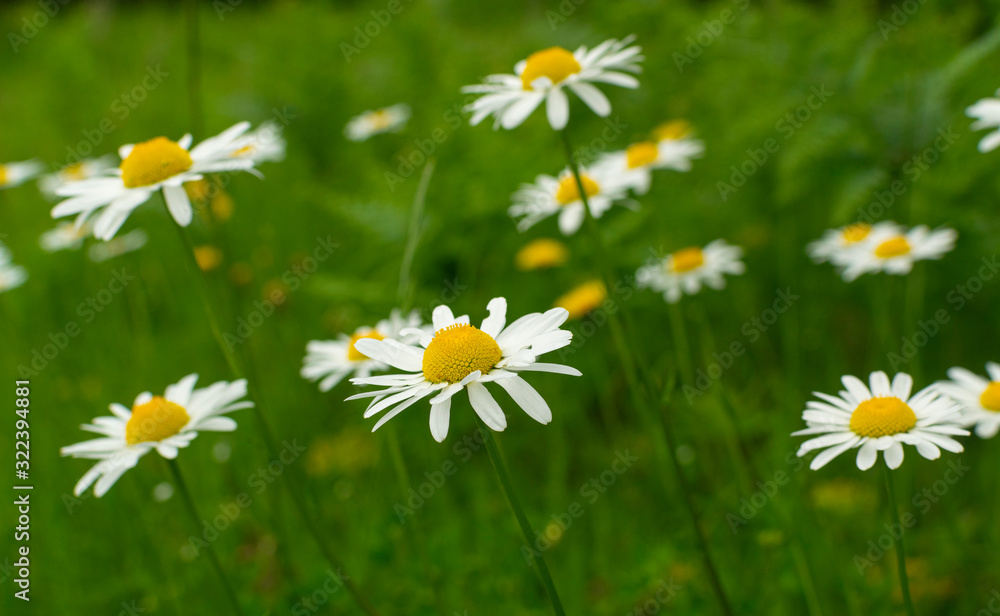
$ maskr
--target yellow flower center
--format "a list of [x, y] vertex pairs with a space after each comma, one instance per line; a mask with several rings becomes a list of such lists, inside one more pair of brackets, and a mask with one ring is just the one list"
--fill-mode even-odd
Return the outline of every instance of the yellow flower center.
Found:
[[572, 319], [580, 318], [600, 307], [607, 297], [607, 288], [601, 280], [594, 280], [582, 284], [557, 299], [554, 306], [566, 309]]
[[375, 130], [384, 130], [390, 127], [392, 120], [391, 116], [384, 108], [371, 113], [370, 119]]
[[855, 223], [845, 227], [842, 232], [843, 241], [848, 244], [853, 244], [864, 240], [869, 234], [871, 230], [871, 226], [866, 223]]
[[7, 173], [5, 165], [0, 165], [0, 186], [6, 185], [7, 181]]
[[492, 336], [468, 324], [455, 324], [437, 331], [424, 352], [422, 367], [423, 375], [432, 383], [446, 382], [451, 383], [459, 382], [473, 372], [479, 371], [485, 374], [491, 371], [496, 364], [502, 357], [502, 351]]
[[362, 361], [370, 359], [369, 357], [358, 351], [355, 345], [358, 340], [365, 339], [382, 340], [385, 338], [373, 329], [372, 331], [363, 334], [359, 333], [356, 333], [351, 336], [348, 352], [348, 359], [351, 361]]
[[980, 404], [985, 409], [996, 412], [1000, 412], [1000, 382], [991, 382], [980, 396]]
[[683, 273], [691, 271], [701, 267], [704, 263], [704, 254], [701, 248], [697, 247], [690, 247], [679, 250], [673, 253], [670, 265], [670, 269], [676, 273]]
[[120, 167], [124, 184], [127, 188], [132, 188], [152, 185], [174, 176], [191, 168], [193, 162], [188, 152], [175, 142], [163, 137], [159, 137], [135, 145], [130, 153], [122, 162]]
[[645, 166], [655, 161], [659, 155], [659, 151], [657, 145], [652, 142], [641, 142], [629, 146], [626, 150], [627, 167], [633, 169]]
[[77, 181], [86, 179], [86, 175], [85, 175], [82, 162], [78, 162], [67, 166], [61, 171], [64, 181]]
[[133, 406], [132, 415], [126, 425], [126, 441], [128, 445], [135, 445], [142, 442], [161, 441], [178, 433], [191, 419], [184, 408], [159, 396], [154, 396], [151, 400], [143, 404]]
[[[574, 175], [569, 175], [560, 181], [556, 194], [556, 199], [560, 205], [566, 205], [581, 200], [579, 189]], [[587, 198], [597, 195], [600, 191], [600, 187], [595, 181], [585, 174], [580, 176]]]
[[210, 271], [218, 267], [221, 263], [223, 259], [223, 253], [219, 248], [209, 245], [199, 246], [194, 248], [194, 255], [199, 268], [203, 271]]
[[532, 90], [531, 84], [540, 77], [548, 77], [554, 85], [572, 75], [581, 71], [581, 66], [570, 51], [558, 46], [533, 53], [527, 59], [521, 78], [524, 90]]
[[873, 398], [860, 403], [852, 413], [849, 426], [851, 430], [860, 436], [874, 438], [906, 432], [913, 428], [917, 421], [916, 415], [908, 405], [897, 397], [887, 396]]
[[687, 121], [678, 119], [667, 122], [660, 125], [653, 131], [653, 136], [659, 140], [678, 140], [683, 138], [691, 133], [691, 126]]
[[885, 259], [906, 255], [910, 252], [911, 248], [906, 238], [902, 236], [898, 236], [881, 243], [875, 250], [875, 254], [878, 258]]
[[532, 270], [557, 266], [565, 263], [568, 257], [568, 250], [564, 244], [554, 239], [541, 238], [531, 242], [518, 251], [515, 260], [519, 270]]

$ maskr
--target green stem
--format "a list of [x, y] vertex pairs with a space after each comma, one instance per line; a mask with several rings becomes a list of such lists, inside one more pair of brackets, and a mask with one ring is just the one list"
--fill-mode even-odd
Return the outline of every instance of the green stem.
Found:
[[694, 375], [689, 344], [682, 312], [681, 311], [680, 303], [669, 303], [669, 312], [672, 332], [675, 340], [675, 349], [678, 365], [684, 378], [686, 384], [693, 385], [694, 381]]
[[419, 242], [421, 221], [425, 207], [426, 199], [429, 183], [435, 167], [435, 161], [432, 157], [427, 162], [422, 172], [412, 206], [407, 239], [400, 267], [399, 285], [397, 295], [401, 308], [405, 312], [409, 307], [411, 294], [411, 272], [413, 260]]
[[[175, 459], [167, 459], [167, 463], [173, 476], [175, 483], [193, 523], [196, 533], [200, 533], [203, 518], [199, 515], [192, 496], [184, 480], [179, 467]], [[212, 544], [208, 543], [205, 548], [213, 568], [220, 579], [236, 614], [242, 616], [243, 612], [238, 596], [223, 569]]]
[[[502, 488], [512, 511], [518, 523], [524, 539], [527, 545], [533, 545], [535, 541], [535, 534], [526, 515], [523, 510], [518, 499], [513, 485], [491, 430], [484, 425], [481, 419], [476, 415], [477, 425]], [[566, 616], [543, 555], [537, 552], [535, 557], [532, 561], [545, 589], [553, 608], [554, 613], [558, 616]]]
[[[619, 318], [627, 321], [627, 311], [623, 304], [617, 311], [609, 312], [608, 319], [633, 403], [640, 412], [644, 420], [654, 433], [654, 450], [661, 465], [669, 466], [682, 493], [685, 506], [712, 588], [724, 616], [732, 616], [733, 612], [710, 552], [708, 541], [700, 524], [691, 486], [684, 474], [676, 453], [677, 448], [672, 433], [664, 425], [664, 418], [647, 402], [632, 353]], [[608, 255], [595, 220], [591, 212], [587, 195], [566, 129], [560, 132], [569, 168], [574, 176], [583, 205], [585, 216], [585, 224], [592, 239], [597, 256], [596, 260], [604, 278], [609, 294], [615, 287], [615, 280]], [[643, 368], [642, 375], [647, 389], [646, 394], [654, 399], [657, 386], [651, 375]], [[669, 491], [670, 487], [664, 478], [665, 488]]]
[[[183, 227], [176, 225], [196, 278], [204, 308], [212, 331], [218, 345], [224, 356], [231, 371], [237, 379], [246, 379], [245, 372], [240, 361], [224, 339], [210, 297], [208, 282], [198, 266], [190, 238]], [[294, 505], [319, 550], [335, 570], [343, 570], [343, 565], [333, 552], [320, 528], [311, 515], [296, 480], [295, 472], [291, 469], [281, 475], [285, 480]], [[249, 397], [255, 402], [253, 409], [258, 421], [265, 444], [272, 459], [280, 459], [280, 451], [275, 437], [263, 409], [263, 400], [256, 387], [255, 381], [248, 380]], [[378, 616], [377, 612], [350, 577], [342, 575], [344, 585], [360, 608], [370, 616]]]
[[[897, 566], [901, 591], [908, 616], [915, 616], [915, 611], [910, 593], [908, 576], [906, 566], [904, 541], [902, 533], [896, 542]], [[892, 471], [888, 466], [883, 464], [885, 475], [886, 486], [892, 520], [896, 528], [903, 529], [901, 522], [896, 498], [894, 481]]]

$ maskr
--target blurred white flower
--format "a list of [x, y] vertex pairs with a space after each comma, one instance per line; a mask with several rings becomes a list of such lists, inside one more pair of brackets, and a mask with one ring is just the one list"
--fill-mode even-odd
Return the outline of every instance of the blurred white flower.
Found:
[[68, 165], [57, 171], [43, 175], [38, 180], [40, 190], [48, 199], [58, 200], [58, 190], [71, 183], [93, 178], [116, 166], [117, 158], [113, 155], [108, 155], [98, 158], [90, 158]]
[[891, 383], [885, 372], [877, 371], [870, 374], [870, 388], [855, 376], [843, 376], [842, 381], [846, 389], [837, 396], [814, 392], [822, 401], [809, 401], [803, 415], [808, 428], [795, 432], [792, 436], [816, 436], [800, 445], [797, 456], [801, 457], [813, 450], [824, 449], [811, 461], [810, 468], [817, 470], [848, 449], [859, 448], [856, 463], [860, 470], [870, 469], [876, 462], [879, 451], [883, 451], [886, 464], [891, 469], [898, 468], [904, 459], [903, 444], [913, 445], [924, 458], [933, 460], [940, 456], [940, 449], [958, 453], [964, 448], [953, 436], [966, 436], [970, 433], [960, 427], [961, 416], [960, 408], [947, 398], [940, 396], [935, 386], [930, 386], [911, 396], [913, 382], [910, 374], [897, 373]]
[[617, 174], [628, 187], [640, 195], [646, 194], [650, 188], [653, 169], [670, 169], [682, 172], [691, 171], [691, 159], [700, 157], [704, 151], [704, 145], [701, 141], [689, 138], [681, 139], [662, 139], [658, 141], [644, 141], [633, 144], [624, 150], [607, 153], [597, 160], [596, 166], [609, 168], [611, 172]]
[[844, 280], [850, 282], [864, 274], [882, 272], [895, 275], [905, 275], [911, 271], [915, 262], [920, 260], [939, 259], [954, 248], [957, 232], [949, 228], [941, 228], [932, 231], [923, 224], [905, 231], [887, 226], [877, 233], [873, 233], [856, 249], [845, 250], [838, 253], [836, 264], [843, 268], [842, 275]]
[[592, 49], [582, 46], [572, 53], [561, 47], [553, 47], [534, 53], [516, 65], [513, 74], [496, 74], [487, 76], [481, 84], [463, 87], [461, 92], [484, 94], [465, 109], [471, 113], [470, 123], [475, 126], [488, 116], [495, 116], [494, 128], [512, 129], [520, 125], [544, 101], [548, 120], [554, 130], [564, 129], [569, 119], [569, 102], [564, 88], [574, 92], [597, 116], [606, 117], [611, 113], [611, 105], [604, 93], [592, 84], [605, 83], [633, 89], [639, 86], [638, 80], [632, 75], [641, 72], [640, 61], [644, 60], [639, 46], [631, 46], [635, 36], [629, 36], [622, 40], [610, 39]]
[[96, 263], [103, 262], [130, 252], [138, 250], [146, 244], [147, 240], [147, 235], [142, 229], [136, 229], [122, 236], [114, 238], [106, 242], [96, 243], [90, 246], [88, 252], [88, 256], [90, 260]]
[[937, 388], [944, 395], [952, 399], [962, 407], [962, 424], [967, 427], [975, 427], [975, 434], [981, 438], [993, 438], [1000, 430], [1000, 363], [990, 362], [985, 365], [989, 379], [984, 378], [966, 369], [959, 367], [952, 367], [947, 373], [951, 380], [937, 383]]
[[0, 190], [13, 187], [20, 185], [38, 175], [44, 168], [42, 164], [34, 159], [29, 161], [15, 162], [0, 164]]
[[743, 253], [742, 248], [727, 244], [725, 240], [719, 239], [710, 243], [703, 248], [692, 246], [673, 252], [660, 261], [642, 266], [636, 272], [636, 284], [641, 288], [648, 288], [663, 294], [665, 300], [670, 303], [678, 302], [683, 294], [694, 295], [700, 292], [703, 284], [714, 289], [723, 289], [725, 285], [724, 274], [737, 275], [743, 274], [746, 268], [740, 259]]
[[22, 285], [28, 278], [27, 272], [23, 267], [13, 264], [11, 252], [3, 242], [0, 242], [0, 292], [8, 291]]
[[359, 142], [364, 141], [375, 135], [390, 132], [399, 132], [404, 128], [411, 114], [410, 106], [401, 103], [388, 107], [371, 111], [367, 111], [351, 119], [345, 127], [344, 134], [349, 140]]
[[39, 246], [47, 252], [56, 252], [64, 250], [76, 250], [82, 247], [85, 238], [89, 236], [92, 230], [89, 222], [78, 226], [72, 222], [60, 222], [56, 227], [45, 232], [39, 238]]
[[97, 211], [101, 210], [94, 222], [94, 237], [105, 241], [111, 239], [121, 227], [133, 210], [161, 190], [168, 209], [177, 223], [182, 226], [190, 224], [193, 214], [189, 198], [182, 185], [187, 182], [201, 179], [205, 173], [242, 170], [253, 172], [253, 159], [232, 156], [239, 148], [239, 139], [249, 128], [249, 123], [242, 122], [188, 150], [192, 141], [191, 135], [184, 135], [177, 143], [161, 136], [139, 144], [122, 146], [118, 151], [122, 161], [119, 167], [107, 171], [101, 176], [65, 185], [57, 191], [60, 196], [70, 197], [54, 207], [51, 214], [55, 218], [78, 215], [77, 224], [81, 224]]
[[238, 158], [247, 158], [253, 161], [255, 165], [264, 162], [279, 162], [285, 159], [286, 151], [286, 143], [281, 125], [272, 120], [264, 123], [235, 141], [232, 156]]
[[[513, 205], [508, 209], [508, 214], [517, 220], [517, 229], [523, 232], [545, 218], [558, 213], [560, 231], [565, 235], [572, 235], [579, 229], [585, 218], [584, 203], [575, 178], [570, 170], [566, 169], [557, 177], [539, 174], [533, 184], [523, 184], [512, 196]], [[579, 170], [592, 217], [599, 218], [618, 200], [624, 199], [627, 195], [627, 185], [624, 177], [607, 166], [597, 166]]]
[[816, 263], [831, 262], [836, 265], [843, 265], [845, 261], [844, 255], [851, 251], [860, 249], [865, 250], [869, 249], [872, 239], [900, 233], [902, 228], [893, 221], [882, 221], [873, 225], [862, 222], [850, 224], [836, 229], [829, 229], [825, 231], [820, 239], [810, 243], [807, 247], [807, 252]]
[[[978, 101], [966, 109], [966, 114], [977, 121], [971, 125], [971, 130], [978, 130], [986, 128], [996, 129], [984, 136], [978, 144], [978, 149], [984, 153], [989, 152], [1000, 146], [1000, 98], [985, 98]], [[1000, 89], [996, 93], [1000, 97]]]

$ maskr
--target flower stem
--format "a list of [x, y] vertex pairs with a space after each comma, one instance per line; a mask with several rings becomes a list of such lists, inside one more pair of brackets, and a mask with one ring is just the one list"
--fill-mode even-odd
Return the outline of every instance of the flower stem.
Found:
[[[196, 506], [184, 480], [179, 467], [175, 459], [166, 459], [167, 463], [173, 476], [175, 483], [193, 523], [196, 533], [200, 533], [203, 519], [198, 513]], [[220, 579], [236, 614], [242, 616], [243, 612], [238, 596], [223, 569], [212, 544], [208, 543], [205, 548], [213, 568]]]
[[411, 209], [411, 213], [407, 238], [401, 263], [397, 297], [400, 304], [400, 308], [404, 313], [408, 310], [412, 293], [411, 272], [413, 260], [419, 242], [421, 225], [429, 183], [435, 168], [435, 159], [430, 158], [424, 166]]
[[[296, 509], [319, 550], [344, 581], [344, 585], [360, 608], [370, 616], [378, 616], [377, 612], [350, 577], [342, 573], [343, 565], [333, 552], [326, 538], [309, 511], [296, 480], [297, 476], [291, 468], [288, 472], [282, 473]], [[177, 228], [197, 280], [201, 298], [212, 331], [218, 345], [223, 354], [232, 373], [238, 379], [246, 379], [246, 373], [239, 359], [224, 339], [210, 297], [208, 282], [197, 264], [192, 243], [185, 229], [178, 224]], [[253, 381], [248, 380], [248, 388], [249, 396], [255, 403], [253, 407], [265, 444], [272, 459], [280, 460], [280, 451], [275, 437], [263, 408], [263, 400]]]
[[[527, 545], [532, 545], [535, 540], [535, 534], [526, 515], [523, 510], [518, 499], [512, 482], [494, 438], [492, 431], [484, 425], [481, 419], [476, 415], [477, 425], [502, 488], [512, 511], [518, 523], [524, 539]], [[553, 608], [554, 613], [558, 616], [565, 616], [565, 613], [542, 553], [537, 553], [532, 561], [545, 589]]]
[[[672, 434], [664, 424], [664, 415], [656, 411], [646, 399], [656, 400], [657, 386], [652, 376], [640, 365], [640, 370], [636, 370], [636, 360], [629, 345], [621, 321], [630, 322], [625, 305], [620, 305], [618, 310], [608, 313], [608, 319], [633, 403], [654, 434], [654, 450], [661, 465], [669, 466], [684, 498], [685, 506], [703, 561], [704, 566], [721, 611], [726, 616], [732, 616], [733, 612], [710, 552], [708, 541], [699, 523], [697, 510], [690, 484], [684, 474], [676, 453], [677, 446]], [[615, 279], [599, 229], [590, 210], [589, 202], [578, 165], [573, 156], [573, 149], [565, 129], [560, 132], [569, 168], [576, 181], [583, 205], [586, 226], [593, 242], [597, 260], [610, 295], [615, 288]], [[645, 383], [639, 383], [639, 371]], [[670, 487], [664, 478], [665, 488], [669, 491]]]
[[[901, 533], [896, 542], [897, 565], [901, 592], [908, 616], [915, 616], [915, 611], [910, 593], [908, 576], [906, 566], [904, 541]], [[900, 519], [892, 470], [883, 464], [885, 475], [887, 493], [892, 521], [898, 529], [903, 529]]]
[[683, 315], [681, 311], [680, 303], [670, 303], [669, 308], [671, 327], [675, 342], [675, 348], [678, 365], [684, 378], [686, 384], [693, 386], [694, 382], [694, 374], [692, 366], [690, 347], [685, 326]]

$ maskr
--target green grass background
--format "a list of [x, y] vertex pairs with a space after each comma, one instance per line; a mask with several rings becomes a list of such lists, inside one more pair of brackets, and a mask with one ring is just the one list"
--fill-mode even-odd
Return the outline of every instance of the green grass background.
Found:
[[[482, 449], [466, 461], [455, 448], [474, 428], [465, 396], [455, 406], [447, 443], [430, 439], [425, 404], [393, 419], [413, 488], [450, 459], [459, 469], [403, 526], [393, 508], [404, 499], [383, 431], [371, 436], [361, 402], [344, 403], [349, 383], [325, 395], [297, 375], [306, 343], [382, 319], [395, 304], [399, 269], [419, 169], [392, 188], [385, 178], [438, 129], [443, 131], [413, 272], [413, 301], [427, 316], [451, 283], [466, 287], [451, 304], [478, 322], [490, 297], [507, 296], [511, 315], [546, 309], [559, 294], [593, 274], [586, 236], [568, 238], [572, 261], [548, 272], [517, 272], [512, 255], [529, 239], [558, 233], [550, 219], [522, 236], [505, 213], [518, 183], [564, 167], [559, 141], [539, 112], [513, 133], [455, 124], [449, 111], [466, 101], [458, 89], [543, 47], [589, 45], [635, 32], [647, 58], [639, 91], [605, 88], [625, 129], [609, 146], [620, 149], [671, 117], [689, 118], [708, 148], [691, 173], [659, 172], [638, 213], [616, 207], [600, 223], [619, 275], [632, 274], [652, 249], [670, 250], [723, 237], [746, 248], [747, 275], [682, 303], [696, 370], [737, 340], [749, 349], [702, 397], [675, 400], [670, 416], [723, 580], [740, 614], [809, 614], [798, 567], [808, 563], [823, 614], [901, 614], [893, 554], [859, 576], [854, 563], [889, 520], [879, 472], [860, 473], [849, 454], [816, 473], [793, 462], [801, 413], [810, 390], [837, 391], [841, 375], [893, 369], [886, 354], [941, 308], [951, 319], [904, 368], [925, 386], [956, 364], [978, 371], [997, 356], [999, 284], [991, 280], [959, 311], [947, 298], [998, 251], [998, 153], [980, 155], [963, 108], [996, 90], [1000, 42], [996, 1], [922, 4], [894, 31], [879, 28], [902, 2], [581, 2], [565, 20], [549, 24], [558, 2], [439, 2], [410, 2], [348, 63], [341, 50], [386, 2], [243, 2], [220, 18], [211, 2], [199, 5], [205, 137], [243, 119], [260, 122], [288, 107], [288, 160], [261, 166], [266, 180], [240, 175], [227, 188], [237, 205], [233, 219], [216, 229], [199, 221], [191, 230], [199, 242], [224, 246], [225, 264], [210, 275], [225, 330], [233, 331], [275, 281], [329, 235], [340, 247], [243, 345], [279, 436], [308, 446], [291, 471], [307, 476], [308, 496], [356, 582], [385, 614], [548, 614], [541, 588], [520, 553], [522, 541]], [[148, 455], [102, 499], [65, 500], [90, 462], [59, 458], [58, 448], [87, 437], [76, 426], [145, 390], [158, 391], [192, 371], [205, 383], [231, 378], [210, 332], [176, 234], [158, 199], [136, 211], [124, 229], [145, 228], [151, 239], [142, 251], [99, 265], [78, 252], [42, 253], [36, 237], [52, 225], [48, 204], [31, 185], [0, 193], [0, 232], [31, 276], [26, 286], [0, 296], [3, 327], [0, 364], [10, 408], [17, 370], [72, 320], [83, 329], [32, 381], [32, 603], [17, 602], [10, 578], [0, 583], [2, 613], [114, 615], [133, 602], [148, 614], [217, 614], [229, 609], [205, 558], [184, 559], [190, 526], [178, 498], [154, 502], [152, 488], [170, 477], [159, 456]], [[663, 493], [651, 441], [632, 409], [607, 327], [597, 327], [565, 361], [585, 372], [582, 379], [540, 374], [531, 380], [554, 408], [554, 423], [540, 427], [501, 396], [510, 425], [500, 439], [529, 516], [538, 530], [577, 501], [585, 510], [546, 554], [569, 614], [625, 614], [644, 604], [667, 579], [682, 586], [662, 613], [717, 614], [678, 495]], [[0, 160], [38, 158], [52, 167], [106, 117], [116, 126], [94, 153], [162, 134], [175, 139], [190, 129], [183, 11], [173, 3], [70, 2], [16, 53], [5, 47], [0, 68]], [[966, 453], [930, 463], [910, 449], [899, 477], [901, 507], [917, 513], [918, 525], [905, 536], [919, 614], [976, 614], [1000, 585], [998, 443], [968, 439]], [[269, 460], [251, 413], [242, 411], [237, 433], [202, 435], [178, 458], [206, 518], [247, 490], [255, 501], [214, 542], [250, 614], [285, 614], [324, 583], [327, 566], [304, 533], [280, 481], [258, 495], [248, 481]], [[957, 250], [904, 279], [881, 276], [844, 284], [829, 267], [810, 264], [804, 246], [828, 227], [854, 221], [897, 178], [908, 188], [882, 218], [958, 229]], [[640, 326], [630, 343], [661, 380], [676, 366], [666, 306], [657, 294], [641, 291], [622, 298]], [[405, 132], [355, 144], [341, 136], [344, 123], [363, 109], [407, 101], [415, 113]], [[782, 145], [737, 192], [724, 201], [717, 186], [771, 137]], [[791, 479], [735, 534], [726, 518], [779, 471]], [[77, 308], [124, 267], [137, 278], [88, 324]], [[591, 505], [579, 490], [626, 449], [640, 459]], [[959, 459], [972, 469], [924, 514], [910, 502]], [[153, 66], [170, 75], [123, 119], [111, 105]], [[771, 305], [779, 288], [801, 297], [753, 344], [743, 329]], [[834, 92], [787, 140], [775, 124], [806, 101], [813, 86]], [[904, 166], [950, 126], [960, 138], [915, 180]], [[728, 8], [737, 16], [679, 72], [674, 58]], [[575, 101], [570, 130], [577, 145], [598, 137], [605, 124]], [[18, 32], [40, 7], [28, 2], [0, 7], [0, 33]], [[13, 556], [13, 508], [3, 506], [0, 561]], [[342, 590], [317, 613], [358, 613]], [[237, 262], [253, 268], [252, 282], [235, 286], [227, 272]], [[211, 454], [218, 441], [232, 445], [232, 459], [220, 465]], [[12, 466], [11, 437], [0, 438], [0, 460]], [[753, 456], [756, 471], [746, 469], [737, 442]], [[16, 416], [8, 411], [2, 430], [12, 437]], [[738, 421], [730, 422], [719, 401], [730, 400]], [[886, 309], [889, 325], [877, 322], [874, 310]]]

